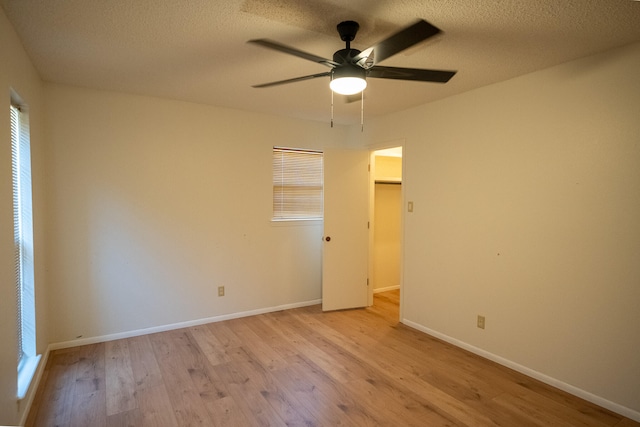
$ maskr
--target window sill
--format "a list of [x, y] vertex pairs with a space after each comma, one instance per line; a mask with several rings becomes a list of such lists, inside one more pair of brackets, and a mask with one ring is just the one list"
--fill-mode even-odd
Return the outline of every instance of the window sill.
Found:
[[25, 357], [23, 358], [18, 368], [18, 384], [17, 397], [19, 400], [24, 398], [26, 395], [39, 363], [42, 355], [35, 355], [37, 356]]

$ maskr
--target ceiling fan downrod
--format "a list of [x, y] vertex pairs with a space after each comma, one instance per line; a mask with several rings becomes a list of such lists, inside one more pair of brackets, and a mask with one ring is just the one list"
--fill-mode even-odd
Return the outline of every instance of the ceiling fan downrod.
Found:
[[341, 39], [343, 41], [346, 43], [346, 49], [349, 50], [350, 48], [350, 42], [354, 40], [359, 29], [359, 24], [354, 21], [343, 21], [337, 25], [337, 29]]

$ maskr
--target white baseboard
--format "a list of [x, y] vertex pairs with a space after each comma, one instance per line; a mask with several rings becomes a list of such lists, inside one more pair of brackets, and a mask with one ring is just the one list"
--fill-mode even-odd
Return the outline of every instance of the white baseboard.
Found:
[[400, 289], [400, 286], [398, 285], [394, 286], [392, 286], [381, 288], [377, 288], [373, 290], [374, 295], [376, 293], [385, 292], [393, 290]]
[[631, 409], [591, 393], [519, 364], [464, 342], [418, 324], [406, 319], [402, 319], [402, 323], [413, 328], [444, 341], [502, 365], [564, 391], [614, 412], [632, 420], [640, 422], [640, 412]]
[[100, 336], [90, 337], [51, 344], [49, 349], [54, 350], [104, 342], [161, 332], [222, 321], [251, 316], [289, 309], [297, 308], [319, 304], [321, 303], [321, 299], [309, 301], [247, 311], [234, 313], [206, 318], [153, 327]]

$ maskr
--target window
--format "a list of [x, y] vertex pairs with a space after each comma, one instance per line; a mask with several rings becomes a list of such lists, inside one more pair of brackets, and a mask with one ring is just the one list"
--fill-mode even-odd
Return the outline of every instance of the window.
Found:
[[289, 220], [322, 219], [323, 213], [323, 152], [297, 149], [274, 147], [273, 152], [273, 220]]
[[36, 355], [35, 342], [35, 308], [32, 211], [31, 168], [29, 126], [28, 115], [25, 108], [20, 106], [16, 103], [11, 103], [10, 110], [12, 162], [13, 206], [15, 254], [15, 274], [17, 317], [16, 321], [18, 341], [17, 346], [17, 363], [18, 375], [17, 395], [20, 399], [25, 395], [34, 373], [39, 359]]

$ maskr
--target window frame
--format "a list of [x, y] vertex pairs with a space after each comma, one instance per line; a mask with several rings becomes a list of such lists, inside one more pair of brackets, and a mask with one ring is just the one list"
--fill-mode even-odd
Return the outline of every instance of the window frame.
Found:
[[324, 180], [323, 169], [323, 161], [324, 153], [319, 150], [274, 146], [272, 152], [272, 222], [323, 221]]
[[21, 399], [25, 397], [41, 356], [36, 354], [35, 293], [33, 230], [32, 188], [31, 169], [31, 149], [29, 129], [29, 115], [27, 106], [20, 102], [18, 97], [12, 92], [10, 107], [10, 123], [12, 166], [12, 200], [14, 223], [14, 239], [15, 257], [14, 261], [16, 294], [17, 364], [17, 398]]

